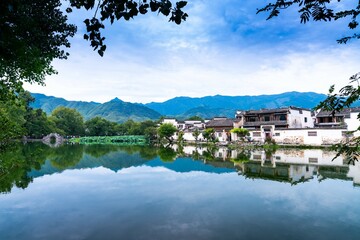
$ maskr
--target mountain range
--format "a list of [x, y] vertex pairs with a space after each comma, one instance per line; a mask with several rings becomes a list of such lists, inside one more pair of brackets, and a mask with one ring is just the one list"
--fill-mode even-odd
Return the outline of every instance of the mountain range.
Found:
[[123, 122], [129, 119], [136, 121], [150, 120], [154, 120], [158, 119], [162, 116], [173, 117], [180, 119], [185, 119], [195, 115], [207, 119], [218, 116], [234, 117], [236, 110], [254, 110], [266, 108], [275, 108], [291, 106], [306, 108], [313, 108], [321, 101], [325, 99], [327, 95], [311, 92], [287, 92], [279, 94], [251, 96], [227, 96], [219, 95], [196, 98], [188, 97], [176, 97], [164, 102], [153, 102], [144, 104], [125, 102], [117, 98], [105, 103], [74, 101], [68, 101], [64, 99], [36, 93], [31, 93], [35, 100], [31, 107], [35, 108], [42, 108], [48, 115], [56, 108], [60, 106], [74, 108], [82, 114], [86, 120], [99, 116], [114, 122]]

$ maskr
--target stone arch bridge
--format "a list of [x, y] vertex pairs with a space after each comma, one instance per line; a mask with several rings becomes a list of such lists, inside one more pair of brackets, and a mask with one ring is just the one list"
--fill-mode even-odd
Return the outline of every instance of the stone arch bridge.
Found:
[[[51, 133], [46, 136], [42, 138], [42, 142], [50, 146], [54, 146], [55, 147], [61, 145], [64, 141], [64, 139], [60, 134], [56, 133]], [[55, 139], [55, 142], [52, 141], [52, 139]]]

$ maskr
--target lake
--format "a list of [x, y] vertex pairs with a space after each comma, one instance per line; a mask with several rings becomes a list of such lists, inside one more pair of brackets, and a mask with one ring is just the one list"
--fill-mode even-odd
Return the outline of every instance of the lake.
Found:
[[360, 163], [348, 164], [342, 157], [332, 160], [336, 153], [316, 149], [306, 150], [287, 149], [272, 151], [257, 150], [253, 151], [241, 150], [230, 150], [224, 147], [216, 148], [186, 147], [160, 148], [141, 146], [91, 145], [63, 145], [57, 148], [52, 148], [40, 143], [17, 145], [0, 154], [0, 239], [268, 239], [360, 239]]

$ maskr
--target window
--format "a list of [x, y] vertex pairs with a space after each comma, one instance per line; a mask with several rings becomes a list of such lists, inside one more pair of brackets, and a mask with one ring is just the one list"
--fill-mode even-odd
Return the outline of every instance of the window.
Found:
[[302, 114], [303, 114], [303, 112], [300, 108], [299, 113]]
[[280, 115], [280, 119], [279, 117], [280, 121], [286, 121], [286, 115]]
[[264, 116], [264, 121], [270, 121], [270, 116]]
[[317, 131], [308, 131], [308, 136], [317, 136]]
[[281, 157], [279, 156], [274, 157], [277, 159], [275, 160], [281, 160]]
[[280, 136], [280, 133], [275, 133], [275, 136]]
[[253, 137], [261, 137], [261, 132], [253, 132]]
[[307, 123], [307, 117], [304, 117], [304, 122]]
[[256, 118], [254, 117], [249, 117], [248, 120], [248, 122], [256, 122]]
[[313, 158], [309, 157], [309, 162], [312, 163], [317, 163], [318, 162], [318, 158]]

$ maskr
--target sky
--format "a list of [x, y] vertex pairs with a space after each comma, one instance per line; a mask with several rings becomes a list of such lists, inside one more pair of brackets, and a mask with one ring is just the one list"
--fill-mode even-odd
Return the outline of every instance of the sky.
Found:
[[[335, 42], [339, 38], [353, 34], [347, 27], [347, 21], [339, 21], [327, 23], [317, 22], [301, 24], [295, 7], [281, 13], [279, 17], [266, 21], [267, 13], [256, 14], [257, 9], [266, 5], [270, 1], [262, 0], [188, 0], [188, 4], [183, 10], [189, 14], [188, 20], [179, 25], [169, 22], [167, 17], [151, 13], [140, 15], [129, 22], [121, 21], [112, 25], [107, 24], [104, 34], [107, 47], [104, 57], [100, 57], [82, 37], [85, 32], [83, 20], [92, 16], [94, 12], [76, 11], [69, 15], [69, 21], [79, 26], [76, 36], [71, 39], [70, 57], [66, 60], [54, 60], [53, 65], [59, 74], [46, 77], [46, 86], [25, 84], [25, 88], [29, 91], [72, 100], [106, 102], [116, 97], [124, 101], [141, 103], [160, 102], [179, 96], [199, 97], [217, 95], [237, 96], [250, 95], [276, 94], [291, 91], [326, 93], [332, 84], [340, 88], [349, 82], [349, 77], [359, 71], [360, 55], [359, 56], [360, 42], [355, 40], [345, 45]], [[341, 9], [352, 7], [358, 1], [346, 1], [346, 5], [334, 1], [334, 8]]]

